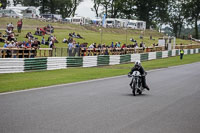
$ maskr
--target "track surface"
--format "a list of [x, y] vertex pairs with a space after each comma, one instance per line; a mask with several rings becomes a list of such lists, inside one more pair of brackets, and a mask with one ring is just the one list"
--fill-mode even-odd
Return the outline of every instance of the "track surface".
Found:
[[200, 133], [200, 62], [192, 64], [153, 71], [149, 72], [147, 76], [147, 82], [152, 91], [146, 91], [144, 95], [134, 97], [131, 93], [131, 90], [128, 85], [131, 80], [126, 76], [118, 77], [114, 78], [74, 84], [49, 87], [45, 89], [7, 94], [0, 95], [0, 133], [171, 133]]

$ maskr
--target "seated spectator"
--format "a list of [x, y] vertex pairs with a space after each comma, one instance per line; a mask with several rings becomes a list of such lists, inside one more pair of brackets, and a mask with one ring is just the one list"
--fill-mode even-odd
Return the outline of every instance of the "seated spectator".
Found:
[[15, 41], [16, 40], [15, 35], [14, 33], [11, 33], [7, 38], [8, 41]]
[[11, 29], [7, 29], [6, 31], [6, 35], [10, 36], [9, 35], [13, 32], [12, 31]]
[[87, 48], [94, 48], [94, 45], [92, 44]]
[[101, 48], [103, 46], [100, 44], [96, 47]]
[[31, 45], [32, 48], [39, 48], [39, 45], [37, 40], [35, 40]]
[[63, 40], [63, 43], [68, 43], [67, 39], [65, 37]]
[[26, 38], [33, 39], [34, 37], [31, 32], [29, 32], [26, 34]]
[[9, 43], [9, 41], [5, 41], [5, 43], [3, 47], [6, 48], [7, 48], [7, 47]]
[[54, 43], [59, 43], [55, 35], [53, 37]]
[[41, 44], [44, 44], [45, 46], [45, 39], [43, 35], [41, 42]]
[[29, 39], [28, 44], [27, 42], [25, 47], [27, 48], [31, 48], [32, 44], [30, 40]]
[[41, 32], [39, 27], [37, 27], [37, 28], [34, 35], [35, 35], [41, 36], [42, 34], [42, 30]]
[[71, 32], [70, 34], [69, 32], [69, 36], [72, 37], [73, 37]]
[[120, 48], [126, 48], [126, 44], [122, 44], [124, 45]]
[[54, 33], [54, 27], [50, 24], [48, 24], [45, 28], [46, 31], [52, 33]]
[[132, 42], [138, 42], [132, 38], [129, 40]]
[[96, 43], [93, 44], [94, 48], [96, 48]]
[[77, 38], [83, 39], [83, 37], [79, 34], [77, 34]]
[[73, 38], [71, 37], [68, 38], [68, 43], [72, 42], [73, 40]]
[[110, 46], [112, 48], [114, 48], [114, 43], [112, 42]]
[[16, 43], [14, 41], [10, 41], [12, 42], [8, 44], [7, 48], [12, 48], [16, 47]]

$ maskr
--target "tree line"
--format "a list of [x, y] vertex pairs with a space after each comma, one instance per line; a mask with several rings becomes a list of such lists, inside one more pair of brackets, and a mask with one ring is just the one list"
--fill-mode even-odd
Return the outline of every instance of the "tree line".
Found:
[[[154, 27], [152, 28], [160, 27], [164, 24], [168, 24], [173, 30], [174, 36], [179, 37], [181, 33], [181, 29], [184, 27], [191, 27], [195, 29], [195, 38], [199, 38], [198, 26], [198, 22], [200, 18], [200, 0], [90, 0], [94, 3], [93, 6], [92, 11], [94, 11], [97, 17], [102, 17], [105, 13], [107, 18], [117, 18], [132, 19], [136, 19], [146, 21], [147, 28]], [[85, 0], [13, 0], [14, 5], [20, 4], [24, 6], [30, 6], [41, 7], [41, 13], [61, 14], [63, 18], [67, 17], [74, 16], [77, 8], [80, 3]], [[7, 0], [0, 0], [4, 9], [8, 4], [9, 4]]]
[[[92, 0], [94, 3], [93, 9], [95, 12], [97, 17], [103, 15], [101, 14], [106, 14], [107, 17], [112, 18], [116, 18], [135, 19], [146, 21], [147, 27], [147, 28], [154, 27], [154, 28], [158, 27], [158, 28], [162, 26], [163, 24], [167, 25], [168, 23], [173, 30], [174, 36], [179, 37], [180, 37], [182, 28], [184, 27], [188, 27], [193, 28], [194, 26], [195, 32], [195, 38], [199, 38], [198, 27], [198, 23], [197, 23], [200, 19], [200, 0]], [[102, 8], [103, 6], [103, 12], [99, 11], [101, 6]]]
[[[15, 5], [20, 4], [24, 6], [30, 6], [41, 7], [40, 10], [42, 14], [46, 13], [57, 14], [61, 14], [63, 18], [67, 17], [74, 16], [78, 6], [83, 0], [13, 0], [14, 6], [17, 6]], [[8, 0], [0, 0], [0, 3], [2, 3], [2, 8], [5, 8], [10, 4]]]

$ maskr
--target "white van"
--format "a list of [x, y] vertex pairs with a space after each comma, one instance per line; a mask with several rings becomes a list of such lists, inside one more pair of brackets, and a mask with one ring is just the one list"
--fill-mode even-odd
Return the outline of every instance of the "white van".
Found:
[[21, 10], [11, 9], [2, 9], [4, 10], [0, 10], [0, 16], [4, 17], [8, 17], [19, 18], [23, 18], [23, 16], [20, 11]]
[[145, 30], [146, 28], [146, 22], [144, 21], [133, 20], [129, 20], [127, 27], [128, 28], [141, 30]]
[[107, 28], [108, 27], [115, 27], [115, 19], [113, 18], [106, 18], [105, 23]]
[[127, 27], [127, 28], [136, 29], [137, 29], [137, 21], [135, 20], [129, 20]]
[[73, 24], [77, 24], [84, 25], [85, 23], [85, 17], [84, 17], [77, 16], [73, 17], [71, 21]]

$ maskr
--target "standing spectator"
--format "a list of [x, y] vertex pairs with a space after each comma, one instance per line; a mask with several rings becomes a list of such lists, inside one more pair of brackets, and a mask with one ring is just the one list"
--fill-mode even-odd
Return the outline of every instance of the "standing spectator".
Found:
[[[75, 55], [76, 56], [77, 55], [80, 56], [80, 46], [79, 41], [77, 44], [76, 42]], [[78, 54], [76, 54], [76, 53], [77, 53]]]
[[21, 33], [22, 26], [23, 24], [22, 19], [17, 22], [17, 27], [18, 33]]
[[71, 41], [68, 45], [68, 55], [71, 56], [72, 56], [73, 43]]

